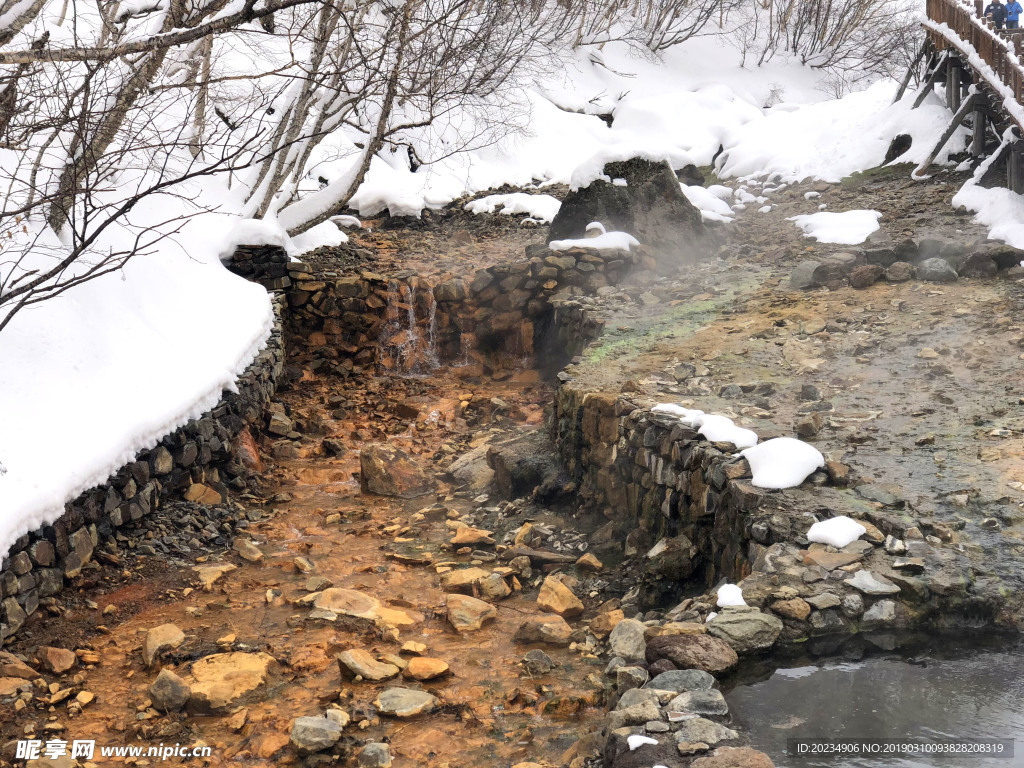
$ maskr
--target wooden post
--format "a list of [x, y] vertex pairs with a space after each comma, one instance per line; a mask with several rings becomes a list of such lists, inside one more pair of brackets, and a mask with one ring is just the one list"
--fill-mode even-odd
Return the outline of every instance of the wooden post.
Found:
[[926, 41], [921, 47], [911, 65], [909, 66], [905, 76], [892, 103], [894, 104], [902, 99], [909, 84], [921, 61], [924, 57], [928, 45]]
[[974, 157], [981, 157], [984, 155], [987, 123], [987, 115], [983, 108], [978, 104], [973, 111], [972, 124], [972, 141], [971, 152]]
[[948, 56], [948, 52], [943, 52], [935, 66], [928, 75], [925, 82], [916, 98], [912, 108], [915, 109], [919, 107], [927, 97], [932, 90], [935, 84], [945, 74], [945, 67]]
[[946, 78], [946, 97], [947, 107], [954, 112], [959, 109], [961, 102], [961, 76], [962, 70], [958, 63], [951, 62], [947, 67]]
[[1007, 172], [1008, 188], [1012, 191], [1019, 194], [1024, 192], [1024, 142], [1018, 139], [1011, 144], [1007, 159]]

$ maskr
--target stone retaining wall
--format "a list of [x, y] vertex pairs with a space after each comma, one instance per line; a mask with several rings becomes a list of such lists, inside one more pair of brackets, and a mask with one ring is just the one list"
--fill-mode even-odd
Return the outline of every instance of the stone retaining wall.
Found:
[[266, 347], [237, 380], [238, 392], [227, 393], [214, 409], [162, 439], [154, 449], [140, 453], [103, 485], [92, 489], [67, 504], [65, 514], [54, 523], [21, 537], [0, 563], [0, 645], [20, 628], [27, 617], [63, 590], [66, 580], [77, 577], [100, 543], [119, 528], [158, 510], [165, 495], [183, 492], [189, 500], [220, 504], [226, 497], [228, 487], [243, 487], [244, 468], [237, 462], [232, 444], [248, 425], [261, 419], [284, 367], [282, 323], [283, 301], [275, 299], [276, 322]]
[[366, 271], [328, 279], [317, 278], [306, 264], [290, 263], [288, 344], [303, 362], [344, 375], [367, 366], [404, 371], [420, 370], [441, 363], [481, 363], [491, 369], [533, 366], [540, 354], [558, 355], [562, 364], [600, 331], [600, 324], [578, 301], [605, 286], [615, 285], [646, 256], [635, 253], [577, 249], [555, 252], [537, 244], [527, 247], [524, 261], [480, 269], [468, 276], [448, 276], [433, 284], [409, 271], [386, 276]]

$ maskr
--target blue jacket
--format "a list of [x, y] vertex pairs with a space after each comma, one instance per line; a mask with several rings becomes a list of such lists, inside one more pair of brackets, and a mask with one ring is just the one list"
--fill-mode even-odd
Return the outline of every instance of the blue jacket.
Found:
[[1012, 21], [1018, 21], [1020, 15], [1024, 10], [1021, 5], [1017, 0], [1011, 0], [1006, 6], [1007, 20]]

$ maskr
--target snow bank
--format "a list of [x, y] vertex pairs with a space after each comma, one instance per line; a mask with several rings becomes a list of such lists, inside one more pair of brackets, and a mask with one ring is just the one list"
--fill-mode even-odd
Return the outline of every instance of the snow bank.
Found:
[[794, 216], [787, 219], [794, 222], [804, 232], [805, 236], [814, 238], [820, 242], [851, 245], [863, 243], [868, 236], [879, 229], [879, 221], [882, 215], [879, 211], [869, 210], [854, 210], [840, 213], [826, 212]]
[[824, 457], [815, 447], [794, 438], [782, 437], [773, 439], [739, 452], [750, 464], [753, 475], [752, 482], [755, 486], [772, 489], [781, 489], [799, 486], [815, 470], [824, 466]]
[[627, 233], [614, 231], [604, 233], [593, 238], [571, 239], [553, 241], [548, 244], [549, 249], [553, 251], [560, 251], [572, 248], [587, 248], [597, 250], [611, 250], [630, 251], [633, 246], [639, 245], [639, 241]]
[[[894, 162], [918, 164], [925, 159], [949, 122], [950, 114], [938, 96], [930, 96], [918, 110], [911, 110], [912, 98], [890, 105], [897, 86], [891, 81], [884, 81], [840, 99], [799, 106], [781, 105], [767, 110], [763, 119], [751, 121], [730, 132], [716, 166], [720, 177], [745, 177], [778, 174], [785, 183], [812, 178], [835, 183], [848, 175], [882, 165], [891, 140], [903, 132], [912, 136], [912, 147]], [[950, 155], [964, 146], [968, 129], [960, 127], [936, 160], [946, 164]]]
[[732, 584], [723, 584], [717, 591], [717, 607], [736, 606], [743, 606], [747, 605], [742, 595], [742, 590], [738, 585]]
[[475, 214], [486, 213], [491, 213], [500, 208], [501, 213], [510, 215], [517, 214], [525, 214], [536, 220], [546, 222], [552, 221], [560, 208], [561, 203], [558, 199], [548, 195], [535, 195], [524, 193], [515, 193], [502, 195], [489, 195], [471, 202], [465, 205], [465, 210]]
[[[46, 302], [23, 308], [0, 334], [0, 402], [5, 403], [0, 424], [0, 461], [8, 471], [0, 474], [0, 553], [5, 553], [18, 537], [59, 518], [66, 502], [105, 480], [142, 450], [154, 447], [160, 438], [213, 407], [264, 345], [274, 323], [270, 301], [265, 289], [228, 272], [219, 261], [220, 229], [230, 228], [230, 219], [214, 215], [188, 221], [175, 244], [164, 240], [158, 252], [134, 257], [122, 271], [97, 278]], [[139, 205], [139, 215], [163, 216], [160, 199], [148, 199]]]
[[953, 207], [963, 207], [975, 213], [975, 219], [989, 228], [989, 238], [1002, 241], [1016, 248], [1024, 248], [1024, 197], [1006, 188], [1000, 187], [988, 189], [980, 186], [979, 182], [999, 153], [993, 153], [976, 169], [974, 175], [952, 198]]
[[[702, 217], [705, 221], [713, 221], [730, 222], [733, 218], [733, 210], [726, 201], [718, 194], [704, 187], [681, 184], [682, 192], [693, 205], [701, 211]], [[727, 187], [719, 187], [726, 190], [731, 194], [731, 190]]]
[[641, 141], [635, 141], [604, 147], [590, 157], [573, 171], [570, 180], [570, 189], [575, 190], [586, 187], [597, 180], [612, 181], [603, 171], [605, 165], [612, 162], [627, 161], [633, 159], [642, 159], [654, 162], [667, 162], [675, 170], [693, 162], [693, 158], [688, 153], [673, 147], [652, 147]]
[[657, 413], [664, 414], [676, 417], [687, 426], [693, 428], [697, 428], [702, 424], [705, 414], [702, 410], [686, 409], [678, 404], [657, 404], [651, 409], [653, 413]]
[[860, 538], [867, 530], [864, 526], [847, 516], [839, 516], [826, 520], [814, 523], [806, 534], [809, 542], [828, 544], [837, 548], [842, 548]]

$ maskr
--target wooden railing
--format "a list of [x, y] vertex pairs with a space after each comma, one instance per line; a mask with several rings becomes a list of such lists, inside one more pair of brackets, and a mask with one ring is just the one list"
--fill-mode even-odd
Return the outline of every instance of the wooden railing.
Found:
[[[927, 17], [933, 22], [946, 25], [960, 38], [971, 46], [978, 55], [991, 69], [999, 84], [1009, 89], [1017, 103], [1021, 104], [1024, 88], [1024, 30], [996, 30], [992, 22], [983, 17], [983, 0], [927, 0]], [[928, 29], [928, 37], [939, 52], [951, 48], [960, 48], [934, 29]], [[991, 81], [991, 77], [979, 71], [978, 76]], [[966, 57], [971, 51], [961, 51]], [[1003, 92], [1002, 88], [996, 87], [996, 92]], [[998, 83], [988, 82], [994, 87]]]

